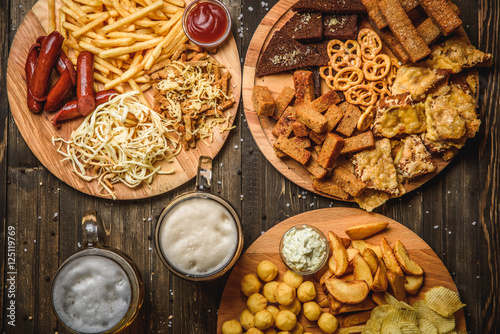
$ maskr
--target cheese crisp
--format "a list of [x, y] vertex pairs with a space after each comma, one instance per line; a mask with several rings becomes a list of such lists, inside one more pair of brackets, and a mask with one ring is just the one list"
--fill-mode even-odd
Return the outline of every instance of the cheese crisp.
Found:
[[399, 156], [395, 159], [397, 160], [396, 167], [398, 172], [402, 174], [403, 177], [410, 179], [432, 172], [436, 170], [436, 165], [433, 161], [431, 155], [427, 150], [422, 141], [417, 135], [411, 135], [402, 140], [403, 147]]
[[383, 136], [387, 138], [391, 138], [400, 134], [415, 134], [424, 132], [426, 128], [426, 124], [424, 110], [424, 103], [410, 104], [403, 104], [385, 108], [378, 108], [377, 115], [374, 123], [373, 130], [374, 134]]
[[397, 72], [395, 81], [391, 89], [393, 95], [401, 94], [406, 92], [410, 93], [413, 100], [419, 100], [423, 99], [428, 91], [435, 87], [436, 84], [446, 78], [450, 74], [450, 70], [432, 69], [423, 64], [417, 65], [412, 64], [410, 65], [406, 65], [400, 68]]
[[367, 184], [369, 188], [384, 191], [394, 195], [398, 195], [400, 191], [396, 171], [391, 154], [391, 144], [389, 139], [385, 138], [375, 143], [375, 149], [363, 151], [354, 155], [352, 159], [357, 177], [362, 181]]

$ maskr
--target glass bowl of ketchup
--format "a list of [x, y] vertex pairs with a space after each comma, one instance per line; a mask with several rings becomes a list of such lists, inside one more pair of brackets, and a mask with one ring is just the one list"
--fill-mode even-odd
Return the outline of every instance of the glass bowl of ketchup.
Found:
[[209, 48], [214, 47], [220, 44], [226, 39], [230, 32], [231, 26], [231, 17], [228, 9], [222, 2], [215, 0], [195, 0], [188, 5], [184, 12], [182, 20], [183, 28], [186, 35], [192, 42], [200, 46]]

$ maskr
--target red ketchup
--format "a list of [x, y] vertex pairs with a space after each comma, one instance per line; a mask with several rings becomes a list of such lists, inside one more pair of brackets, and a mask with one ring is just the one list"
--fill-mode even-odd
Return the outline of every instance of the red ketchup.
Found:
[[227, 29], [228, 22], [225, 11], [221, 6], [210, 2], [199, 2], [189, 13], [186, 19], [186, 27], [189, 34], [195, 41], [205, 44], [210, 44], [218, 41], [223, 36]]

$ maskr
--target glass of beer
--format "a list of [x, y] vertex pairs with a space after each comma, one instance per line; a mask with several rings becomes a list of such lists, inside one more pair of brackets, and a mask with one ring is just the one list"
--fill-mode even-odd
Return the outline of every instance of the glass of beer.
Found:
[[194, 281], [202, 281], [215, 279], [223, 275], [232, 268], [240, 256], [243, 246], [243, 235], [241, 223], [235, 210], [229, 203], [220, 197], [211, 193], [212, 173], [212, 159], [202, 155], [199, 160], [195, 191], [182, 194], [168, 203], [161, 213], [156, 227], [155, 236], [156, 240], [155, 245], [157, 253], [162, 261], [172, 273], [182, 278]]
[[144, 298], [144, 290], [141, 275], [138, 269], [129, 257], [116, 250], [104, 246], [104, 229], [101, 220], [96, 211], [90, 210], [84, 213], [82, 221], [83, 239], [84, 250], [78, 252], [70, 257], [60, 266], [53, 281], [51, 295], [53, 309], [59, 321], [72, 333], [117, 333], [129, 326], [138, 314]]

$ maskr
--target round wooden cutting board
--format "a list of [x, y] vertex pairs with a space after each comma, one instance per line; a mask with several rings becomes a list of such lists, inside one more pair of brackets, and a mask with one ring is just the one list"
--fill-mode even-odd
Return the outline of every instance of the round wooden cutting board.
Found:
[[[78, 127], [83, 118], [64, 123], [59, 129], [55, 129], [50, 121], [54, 114], [43, 112], [37, 115], [30, 112], [27, 107], [26, 100], [25, 62], [29, 48], [35, 41], [38, 36], [47, 34], [46, 29], [48, 25], [47, 0], [39, 0], [29, 12], [20, 26], [13, 41], [8, 61], [7, 82], [8, 97], [13, 117], [24, 139], [34, 154], [47, 169], [61, 180], [75, 189], [90, 195], [101, 197], [106, 197], [100, 194], [97, 182], [86, 182], [72, 172], [71, 164], [67, 161], [61, 162], [62, 156], [56, 151], [56, 147], [52, 145], [52, 136], [59, 136], [67, 140], [72, 131]], [[184, 150], [170, 162], [162, 161], [161, 165], [163, 170], [175, 169], [175, 173], [171, 175], [156, 175], [150, 187], [143, 185], [132, 190], [122, 184], [115, 185], [117, 199], [135, 199], [146, 198], [164, 193], [174, 189], [188, 181], [196, 175], [198, 160], [199, 156], [204, 155], [215, 157], [222, 147], [229, 134], [228, 131], [221, 133], [213, 131], [213, 142], [208, 146], [198, 141], [196, 149]], [[230, 126], [234, 121], [240, 98], [241, 69], [239, 55], [235, 41], [232, 35], [218, 50], [214, 57], [227, 67], [232, 76], [230, 84], [236, 102], [229, 112], [231, 116]], [[62, 5], [61, 0], [56, 0], [56, 22], [58, 22], [58, 10]], [[153, 98], [151, 90], [145, 93], [152, 105]]]
[[[427, 243], [410, 230], [401, 224], [387, 217], [373, 213], [368, 213], [360, 209], [346, 208], [327, 208], [300, 214], [290, 218], [278, 224], [266, 232], [253, 243], [240, 258], [233, 269], [224, 289], [218, 313], [218, 321], [217, 325], [218, 333], [222, 333], [221, 328], [224, 322], [231, 319], [239, 319], [240, 314], [246, 307], [247, 298], [240, 290], [240, 282], [243, 276], [250, 273], [256, 273], [257, 264], [263, 260], [268, 260], [277, 265], [279, 272], [275, 280], [282, 281], [283, 275], [287, 270], [279, 255], [279, 242], [284, 233], [290, 228], [296, 225], [303, 224], [313, 225], [325, 233], [332, 231], [340, 237], [348, 237], [344, 232], [347, 227], [368, 223], [384, 221], [389, 223], [388, 227], [383, 231], [367, 239], [371, 244], [379, 244], [379, 236], [384, 236], [392, 246], [399, 239], [409, 252], [410, 257], [420, 265], [425, 273], [424, 283], [419, 292], [415, 297], [408, 298], [412, 305], [415, 300], [422, 299], [426, 291], [435, 286], [444, 286], [457, 292], [457, 289], [452, 278], [445, 266]], [[298, 319], [306, 331], [313, 333], [321, 333], [318, 327], [307, 327], [315, 324], [305, 319], [301, 312]], [[466, 329], [465, 317], [462, 309], [461, 310], [455, 314], [457, 329]], [[318, 294], [323, 291], [311, 275], [305, 278], [314, 281]]]
[[[293, 87], [292, 74], [287, 72], [259, 77], [255, 76], [256, 67], [260, 56], [264, 51], [274, 33], [278, 30], [293, 16], [294, 12], [289, 8], [299, 0], [281, 0], [272, 8], [259, 25], [250, 43], [246, 57], [243, 71], [242, 92], [245, 115], [252, 135], [260, 149], [269, 162], [283, 175], [291, 181], [305, 189], [326, 197], [340, 199], [318, 191], [312, 187], [312, 176], [301, 164], [290, 158], [282, 160], [276, 156], [273, 146], [277, 139], [271, 134], [276, 121], [270, 117], [259, 117], [255, 111], [252, 102], [252, 90], [255, 85], [267, 86], [276, 98], [285, 86]], [[408, 192], [416, 189], [435, 176], [449, 164], [439, 157], [432, 157], [437, 166], [436, 171], [412, 181], [404, 186]], [[370, 27], [367, 21], [361, 21], [360, 27]], [[329, 91], [322, 80], [322, 92]], [[384, 47], [385, 53], [391, 54], [388, 49]]]

